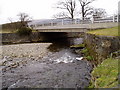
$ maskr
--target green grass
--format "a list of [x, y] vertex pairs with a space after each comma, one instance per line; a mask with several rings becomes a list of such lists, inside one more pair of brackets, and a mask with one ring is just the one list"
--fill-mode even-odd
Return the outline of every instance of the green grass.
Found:
[[118, 59], [109, 58], [104, 61], [99, 65], [97, 66], [99, 67], [94, 68], [94, 69], [92, 73], [93, 80], [91, 82], [90, 88], [109, 88], [116, 87], [118, 84]]
[[112, 27], [114, 28], [101, 29], [90, 31], [86, 32], [88, 33], [97, 35], [110, 36], [119, 36], [118, 33], [118, 27]]

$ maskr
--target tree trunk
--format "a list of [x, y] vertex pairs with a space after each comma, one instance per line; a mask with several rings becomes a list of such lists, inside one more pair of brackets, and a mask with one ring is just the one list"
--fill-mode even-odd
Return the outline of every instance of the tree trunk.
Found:
[[82, 6], [82, 20], [84, 20], [85, 16], [84, 10], [84, 6]]

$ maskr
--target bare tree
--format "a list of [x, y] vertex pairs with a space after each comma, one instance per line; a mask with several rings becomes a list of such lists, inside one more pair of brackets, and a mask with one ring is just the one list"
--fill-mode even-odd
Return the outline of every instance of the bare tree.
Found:
[[11, 29], [16, 30], [17, 30], [18, 27], [17, 22], [13, 21], [13, 18], [9, 17], [8, 19], [10, 22], [10, 24], [9, 25]]
[[95, 8], [93, 12], [93, 16], [94, 15], [99, 18], [102, 18], [106, 16], [107, 12], [106, 13], [105, 9], [101, 8]]
[[76, 6], [76, 4], [75, 0], [66, 0], [58, 2], [58, 4], [57, 8], [63, 9], [67, 10], [70, 15], [70, 17], [73, 21], [74, 17], [74, 14]]
[[28, 24], [29, 21], [30, 23], [31, 17], [29, 17], [29, 15], [25, 13], [20, 13], [16, 16], [19, 16], [19, 19], [21, 23], [21, 27], [28, 27], [27, 23]]
[[59, 19], [57, 18], [68, 18], [70, 17], [66, 14], [68, 13], [63, 12], [59, 12], [61, 13], [58, 13], [52, 17]]
[[10, 22], [11, 23], [13, 23], [13, 20], [10, 16], [8, 19]]
[[79, 0], [82, 11], [81, 9], [82, 19], [82, 20], [86, 19], [84, 18], [88, 16], [86, 15], [89, 15], [93, 13], [93, 8], [92, 8], [88, 5], [94, 1], [96, 0]]

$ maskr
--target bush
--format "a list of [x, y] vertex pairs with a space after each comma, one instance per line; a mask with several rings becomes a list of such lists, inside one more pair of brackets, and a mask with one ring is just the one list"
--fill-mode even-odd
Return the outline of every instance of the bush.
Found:
[[29, 28], [22, 28], [18, 29], [17, 33], [21, 36], [30, 35], [32, 32], [33, 31]]

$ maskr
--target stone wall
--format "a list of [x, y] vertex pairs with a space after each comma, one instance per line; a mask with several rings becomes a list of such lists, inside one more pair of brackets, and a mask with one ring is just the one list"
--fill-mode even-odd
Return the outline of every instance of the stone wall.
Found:
[[84, 39], [86, 45], [89, 50], [91, 57], [92, 55], [95, 59], [96, 60], [102, 60], [106, 58], [107, 58], [107, 56], [111, 55], [109, 54], [120, 49], [120, 37], [116, 37], [104, 36], [99, 36], [91, 34], [85, 34]]
[[31, 35], [27, 36], [19, 36], [18, 34], [14, 33], [6, 33], [0, 34], [1, 37], [2, 35], [2, 43], [21, 43], [28, 42], [37, 41], [41, 40], [40, 33], [36, 32], [33, 32]]
[[19, 36], [18, 34], [14, 33], [6, 33], [0, 34], [0, 38], [1, 37], [3, 38], [1, 39], [3, 44], [19, 43], [34, 42], [45, 41], [52, 40], [60, 38], [76, 37], [78, 37], [80, 33], [76, 32], [67, 32], [69, 33], [63, 32], [33, 32], [32, 34], [28, 36], [29, 35], [25, 36]]

